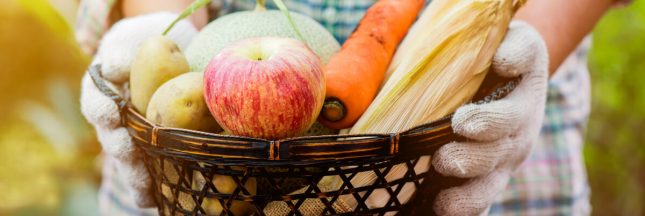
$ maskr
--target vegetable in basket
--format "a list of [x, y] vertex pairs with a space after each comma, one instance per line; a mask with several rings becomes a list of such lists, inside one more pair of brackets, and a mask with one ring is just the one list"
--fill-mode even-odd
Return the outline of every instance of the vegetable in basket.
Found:
[[145, 40], [141, 45], [132, 63], [130, 74], [130, 81], [131, 99], [132, 103], [139, 113], [146, 115], [147, 108], [151, 97], [158, 88], [167, 81], [179, 75], [189, 71], [188, 62], [177, 45], [169, 38], [165, 36], [157, 36]]
[[146, 118], [153, 123], [166, 127], [180, 128], [208, 132], [219, 132], [222, 130], [210, 113], [204, 99], [203, 88], [203, 73], [197, 72], [189, 72], [178, 76], [168, 81], [156, 90], [147, 107]]
[[400, 1], [394, 0], [381, 0], [374, 4], [366, 13], [355, 30], [344, 44], [340, 52], [333, 56], [326, 66], [327, 94], [325, 103], [321, 115], [320, 122], [329, 127], [337, 129], [342, 129], [351, 127], [365, 111], [376, 95], [383, 81], [385, 73], [399, 43], [408, 31], [424, 4], [423, 0]]
[[[234, 179], [230, 176], [224, 175], [213, 175], [211, 181], [218, 193], [229, 194], [233, 194], [238, 188], [238, 186]], [[224, 215], [223, 205], [229, 205], [228, 200], [221, 201], [215, 198], [204, 198], [201, 205], [207, 215]], [[250, 203], [242, 201], [230, 201], [230, 206], [228, 207], [234, 215], [251, 215], [255, 209]], [[207, 186], [207, 180], [204, 175], [197, 171], [193, 172], [193, 180], [192, 185], [194, 190], [201, 190]], [[243, 184], [245, 189], [251, 194], [256, 194], [257, 188], [257, 182], [255, 178], [249, 178]], [[200, 163], [200, 167], [205, 165]]]

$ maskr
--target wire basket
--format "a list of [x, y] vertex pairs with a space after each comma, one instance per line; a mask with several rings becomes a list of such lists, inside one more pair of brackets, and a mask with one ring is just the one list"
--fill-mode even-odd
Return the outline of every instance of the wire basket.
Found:
[[[97, 87], [117, 104], [120, 110], [123, 125], [128, 129], [136, 146], [142, 150], [146, 166], [153, 180], [153, 192], [160, 215], [386, 215], [433, 215], [432, 204], [435, 197], [441, 189], [459, 185], [466, 180], [442, 176], [431, 168], [418, 173], [414, 168], [421, 161], [426, 162], [429, 157], [444, 144], [463, 139], [453, 133], [449, 116], [434, 122], [399, 133], [386, 134], [340, 135], [301, 137], [279, 140], [269, 140], [214, 134], [182, 129], [161, 127], [153, 124], [136, 112], [129, 102], [111, 90], [102, 78], [99, 66], [89, 67], [89, 73]], [[476, 97], [480, 104], [503, 97], [514, 88], [519, 80], [503, 80], [490, 76], [486, 80]], [[381, 206], [369, 206], [366, 199], [376, 191], [387, 192], [389, 198], [386, 204]], [[354, 185], [352, 181], [360, 172], [372, 172], [377, 178], [371, 185]], [[398, 196], [404, 185], [412, 185], [417, 189], [410, 201], [400, 200]], [[407, 168], [403, 177], [389, 181], [385, 176], [395, 168]], [[347, 199], [355, 203], [355, 207], [347, 204]], [[334, 184], [323, 184], [330, 179], [334, 180]]]

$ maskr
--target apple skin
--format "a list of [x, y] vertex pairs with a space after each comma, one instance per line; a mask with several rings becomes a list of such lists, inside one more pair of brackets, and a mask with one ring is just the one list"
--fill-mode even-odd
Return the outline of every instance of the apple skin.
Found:
[[225, 48], [209, 62], [204, 73], [204, 91], [206, 102], [212, 115], [225, 131], [233, 135], [243, 136], [267, 139], [281, 139], [295, 136], [303, 133], [315, 122], [321, 110], [325, 96], [325, 81], [322, 62], [303, 42], [289, 38], [264, 37], [246, 39], [235, 42]]

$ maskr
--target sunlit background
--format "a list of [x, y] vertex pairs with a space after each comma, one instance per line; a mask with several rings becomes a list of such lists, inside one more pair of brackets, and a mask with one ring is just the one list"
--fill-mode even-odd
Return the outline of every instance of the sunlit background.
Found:
[[[3, 0], [0, 9], [0, 215], [97, 215], [96, 195], [100, 181], [100, 148], [91, 129], [80, 114], [78, 101], [80, 79], [91, 58], [80, 51], [73, 37], [73, 29], [77, 0]], [[645, 84], [645, 19], [645, 1], [635, 1], [635, 5], [610, 12], [595, 30], [593, 48], [590, 59], [593, 84], [593, 103], [585, 153], [592, 190], [592, 202], [595, 215], [644, 215], [645, 198]]]

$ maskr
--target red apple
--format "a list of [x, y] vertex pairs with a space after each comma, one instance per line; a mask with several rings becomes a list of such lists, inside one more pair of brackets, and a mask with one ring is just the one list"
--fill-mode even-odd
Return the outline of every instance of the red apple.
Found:
[[325, 81], [321, 60], [301, 41], [288, 38], [264, 37], [247, 39], [230, 44], [211, 60], [205, 70], [204, 77], [205, 98], [210, 111], [222, 128], [229, 133], [235, 135], [271, 139], [280, 139], [294, 136], [304, 132], [315, 122], [321, 110], [325, 95]]

